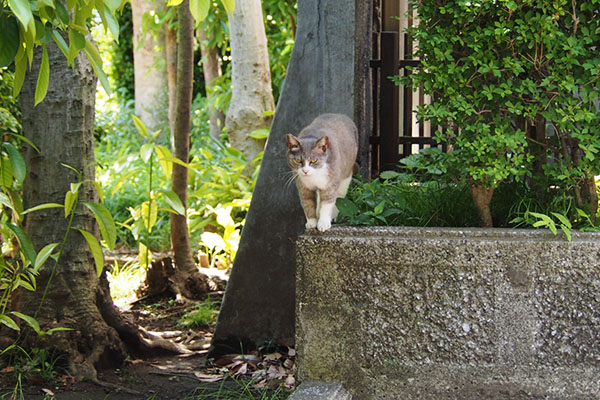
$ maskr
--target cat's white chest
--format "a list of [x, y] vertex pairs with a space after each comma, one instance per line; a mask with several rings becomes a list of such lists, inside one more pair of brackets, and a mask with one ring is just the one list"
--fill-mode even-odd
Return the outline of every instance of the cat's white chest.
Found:
[[327, 168], [323, 166], [323, 168], [316, 169], [310, 168], [306, 175], [301, 169], [297, 171], [298, 178], [300, 179], [304, 186], [311, 190], [323, 190], [327, 188], [329, 184], [329, 178]]

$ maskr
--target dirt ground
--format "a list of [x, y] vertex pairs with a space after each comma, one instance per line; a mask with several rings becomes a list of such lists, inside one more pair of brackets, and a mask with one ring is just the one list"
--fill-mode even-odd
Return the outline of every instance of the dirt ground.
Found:
[[[180, 329], [176, 322], [186, 311], [186, 307], [174, 305], [166, 298], [135, 303], [129, 311], [142, 327], [152, 333], [180, 344], [190, 350], [190, 354], [149, 359], [129, 359], [120, 369], [101, 372], [99, 378], [103, 385], [87, 382], [74, 382], [65, 374], [55, 382], [29, 382], [24, 384], [24, 399], [88, 400], [189, 399], [216, 399], [218, 393], [226, 388], [231, 391], [248, 391], [247, 386], [250, 380], [258, 386], [252, 386], [257, 394], [256, 399], [268, 388], [287, 384], [288, 388], [293, 388], [295, 368], [293, 349], [279, 349], [266, 354], [232, 355], [224, 359], [207, 361], [206, 356], [212, 335], [213, 326], [202, 329]], [[0, 373], [0, 399], [11, 399], [10, 391], [14, 384]], [[286, 398], [284, 393], [280, 398]]]

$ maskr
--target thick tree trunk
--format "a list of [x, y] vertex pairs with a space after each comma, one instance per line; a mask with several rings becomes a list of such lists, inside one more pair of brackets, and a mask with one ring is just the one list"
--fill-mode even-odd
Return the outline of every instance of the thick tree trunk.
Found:
[[[24, 200], [26, 208], [48, 202], [62, 203], [71, 183], [79, 180], [77, 174], [61, 165], [63, 163], [83, 172], [83, 179], [88, 181], [80, 188], [80, 201], [98, 201], [94, 187], [89, 181], [94, 179], [94, 143], [93, 128], [96, 82], [93, 72], [83, 53], [77, 58], [74, 68], [69, 67], [63, 53], [51, 42], [48, 47], [50, 63], [50, 86], [45, 100], [33, 108], [38, 62], [34, 62], [34, 68], [27, 76], [21, 96], [24, 133], [40, 149], [40, 153], [30, 148], [25, 151], [28, 168], [24, 188]], [[126, 352], [117, 332], [106, 323], [98, 307], [97, 296], [100, 292], [100, 282], [96, 275], [94, 260], [82, 235], [77, 230], [71, 230], [59, 265], [51, 283], [48, 294], [37, 316], [38, 321], [44, 330], [60, 326], [74, 329], [41, 338], [43, 346], [53, 347], [68, 356], [72, 373], [77, 377], [95, 379], [95, 369], [117, 365], [124, 360]], [[27, 215], [26, 228], [37, 250], [48, 243], [62, 242], [67, 224], [63, 209], [48, 209]], [[37, 280], [38, 290], [34, 292], [22, 292], [13, 306], [29, 315], [34, 315], [39, 305], [42, 292], [49, 280], [52, 264], [47, 261]], [[91, 232], [98, 231], [92, 214], [81, 204], [76, 211], [74, 226]]]
[[[208, 46], [208, 39], [206, 36], [205, 30], [201, 28], [198, 33], [200, 40], [200, 45], [202, 60], [203, 72], [206, 88], [207, 96], [210, 103], [211, 95], [211, 90], [214, 84], [214, 80], [222, 75], [218, 53], [217, 49]], [[210, 132], [210, 136], [218, 140], [220, 137], [221, 130], [225, 121], [225, 114], [220, 110], [209, 103]]]
[[[151, 131], [161, 129], [163, 124], [168, 120], [168, 106], [167, 78], [165, 68], [158, 68], [157, 60], [165, 57], [164, 47], [165, 43], [164, 31], [160, 33], [156, 42], [150, 32], [143, 34], [142, 29], [143, 14], [164, 6], [160, 1], [136, 0], [131, 0], [134, 35], [133, 41], [134, 51], [135, 101], [135, 111], [137, 115]], [[143, 46], [138, 46], [143, 39]], [[163, 51], [156, 51], [162, 47]]]
[[[193, 78], [193, 57], [194, 35], [193, 19], [189, 7], [189, 0], [185, 0], [178, 8], [178, 23], [179, 21], [177, 60], [177, 82], [176, 107], [173, 136], [174, 156], [184, 162], [188, 162], [189, 154], [189, 137], [191, 126], [191, 113]], [[171, 214], [171, 236], [175, 262], [177, 270], [172, 287], [178, 299], [185, 298], [196, 299], [205, 297], [209, 290], [208, 279], [200, 273], [194, 261], [191, 248], [186, 215]], [[187, 209], [187, 193], [188, 173], [187, 168], [174, 163], [172, 175], [172, 189], [179, 197], [185, 208]]]
[[272, 92], [267, 43], [260, 0], [236, 0], [234, 15], [229, 15], [230, 27], [230, 38], [232, 62], [232, 97], [226, 119], [226, 128], [231, 144], [243, 154], [249, 164], [264, 148], [265, 141], [253, 139], [248, 135], [255, 130], [270, 127], [272, 117], [263, 114], [274, 109], [274, 102]]

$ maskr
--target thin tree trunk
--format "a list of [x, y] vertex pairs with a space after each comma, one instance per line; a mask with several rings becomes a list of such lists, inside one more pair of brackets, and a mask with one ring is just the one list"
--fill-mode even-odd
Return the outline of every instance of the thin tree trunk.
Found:
[[206, 87], [207, 97], [209, 101], [210, 136], [218, 140], [225, 121], [225, 116], [224, 112], [216, 108], [211, 102], [211, 90], [214, 84], [214, 80], [222, 75], [218, 53], [217, 49], [208, 46], [208, 40], [204, 29], [200, 27], [199, 31], [200, 45], [202, 60], [203, 71]]
[[173, 137], [175, 112], [176, 106], [176, 95], [177, 73], [177, 31], [166, 26], [165, 25], [166, 36], [165, 44], [166, 56], [166, 61], [167, 77], [169, 97], [169, 124], [171, 132], [171, 137]]
[[476, 184], [472, 184], [471, 189], [472, 197], [479, 216], [482, 227], [493, 227], [493, 224], [490, 206], [494, 191], [494, 188], [488, 188], [482, 185]]
[[[189, 162], [189, 137], [191, 126], [191, 113], [193, 78], [193, 63], [194, 31], [192, 15], [189, 9], [189, 0], [185, 0], [178, 8], [178, 21], [177, 80], [176, 107], [173, 132], [174, 156], [184, 162]], [[207, 277], [200, 274], [194, 261], [191, 248], [186, 215], [171, 214], [171, 236], [174, 255], [177, 271], [174, 277], [173, 289], [178, 299], [187, 298], [195, 299], [205, 297], [209, 289]], [[187, 168], [174, 163], [172, 175], [172, 189], [179, 197], [185, 208], [187, 209], [187, 193], [188, 173]]]
[[236, 0], [234, 15], [229, 15], [230, 27], [230, 40], [232, 60], [232, 97], [226, 119], [226, 128], [231, 144], [244, 155], [248, 163], [252, 162], [255, 157], [264, 149], [265, 140], [252, 139], [249, 135], [255, 130], [270, 127], [272, 116], [264, 114], [274, 110], [274, 102], [272, 93], [270, 71], [266, 37], [260, 0]]

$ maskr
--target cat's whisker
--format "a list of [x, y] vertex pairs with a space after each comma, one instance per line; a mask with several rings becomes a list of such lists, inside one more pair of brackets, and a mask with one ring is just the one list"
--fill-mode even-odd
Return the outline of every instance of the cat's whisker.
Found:
[[284, 190], [287, 190], [290, 186], [291, 188], [292, 183], [295, 182], [296, 177], [296, 173], [294, 171], [290, 171], [285, 173], [285, 181], [283, 186]]

